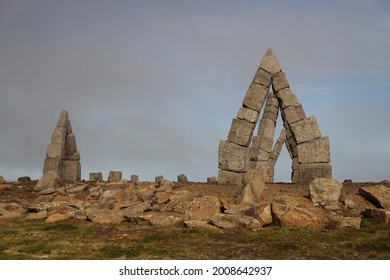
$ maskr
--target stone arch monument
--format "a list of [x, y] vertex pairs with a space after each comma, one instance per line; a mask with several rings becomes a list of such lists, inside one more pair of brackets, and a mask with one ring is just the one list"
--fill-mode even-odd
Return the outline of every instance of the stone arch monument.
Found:
[[[307, 183], [316, 178], [332, 178], [332, 168], [330, 162], [330, 149], [329, 138], [321, 135], [315, 116], [307, 117], [302, 106], [290, 88], [287, 78], [272, 50], [268, 49], [260, 64], [244, 98], [243, 103], [231, 125], [227, 140], [219, 142], [218, 161], [219, 170], [218, 177], [219, 183], [242, 184], [243, 177], [250, 168], [261, 166], [263, 171], [265, 182], [274, 182], [274, 166], [284, 143], [292, 160], [292, 172], [291, 179], [293, 183]], [[274, 144], [275, 126], [280, 110], [284, 128]], [[257, 135], [253, 136], [257, 122], [259, 127]]]

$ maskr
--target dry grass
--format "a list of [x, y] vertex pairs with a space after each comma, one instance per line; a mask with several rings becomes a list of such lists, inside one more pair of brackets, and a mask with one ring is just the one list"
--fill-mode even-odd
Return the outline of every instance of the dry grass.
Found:
[[0, 221], [0, 259], [390, 259], [390, 226], [381, 225], [370, 219], [364, 219], [360, 230], [351, 229], [334, 231], [326, 230], [313, 232], [300, 230], [284, 229], [272, 226], [256, 232], [245, 229], [239, 229], [222, 232], [216, 232], [199, 229], [177, 228], [160, 228], [142, 227], [127, 223], [104, 225], [85, 222], [68, 221], [51, 224], [46, 224], [42, 221], [34, 221], [6, 220]]

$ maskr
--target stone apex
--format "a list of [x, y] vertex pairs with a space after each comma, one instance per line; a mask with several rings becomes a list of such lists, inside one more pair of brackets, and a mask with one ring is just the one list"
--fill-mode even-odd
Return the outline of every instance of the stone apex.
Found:
[[271, 48], [268, 48], [265, 55], [264, 56], [261, 61], [259, 68], [260, 68], [272, 74], [276, 74], [282, 71], [282, 69], [276, 57]]

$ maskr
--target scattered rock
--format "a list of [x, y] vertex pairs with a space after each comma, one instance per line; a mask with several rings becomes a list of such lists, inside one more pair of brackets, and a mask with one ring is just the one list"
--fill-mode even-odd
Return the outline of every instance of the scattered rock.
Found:
[[342, 182], [345, 184], [351, 184], [354, 182], [350, 179], [346, 179]]
[[93, 172], [89, 173], [89, 181], [96, 181], [100, 182], [103, 181], [103, 176], [101, 172]]
[[45, 189], [39, 192], [40, 195], [48, 195], [56, 193], [56, 189], [54, 188], [49, 188]]
[[175, 213], [164, 212], [166, 213], [147, 212], [149, 213], [144, 213], [144, 214], [131, 217], [127, 217], [127, 220], [139, 223], [140, 224], [145, 224], [145, 222], [150, 225], [155, 226], [163, 227], [182, 226], [184, 225], [182, 215]]
[[244, 206], [245, 205], [254, 205], [260, 202], [261, 195], [265, 187], [265, 183], [263, 179], [263, 171], [261, 166], [257, 167], [257, 168], [249, 170], [244, 177], [244, 187], [236, 201], [236, 204]]
[[56, 189], [60, 187], [61, 183], [60, 177], [58, 173], [54, 171], [50, 171], [46, 173], [45, 173], [37, 183], [35, 187], [34, 188], [35, 191], [40, 191], [50, 189]]
[[138, 183], [139, 177], [138, 175], [131, 175], [130, 181], [136, 183]]
[[242, 214], [256, 218], [260, 223], [263, 226], [271, 224], [273, 221], [272, 215], [271, 206], [270, 202], [264, 202], [247, 210], [241, 212], [241, 214]]
[[184, 221], [184, 223], [188, 228], [203, 228], [203, 229], [215, 231], [221, 232], [223, 231], [219, 228], [213, 225], [212, 225], [207, 221], [191, 220]]
[[0, 184], [5, 184], [6, 182], [5, 178], [2, 176], [0, 176]]
[[361, 221], [361, 217], [346, 217], [335, 215], [328, 215], [329, 221], [329, 228], [332, 229], [338, 229], [349, 228], [360, 229]]
[[46, 218], [45, 223], [52, 223], [68, 220], [69, 218], [70, 217], [66, 214], [56, 213], [51, 215]]
[[255, 219], [252, 217], [247, 216], [238, 214], [225, 214], [219, 213], [217, 214], [216, 214], [210, 218], [210, 222], [217, 227], [224, 229], [228, 229], [241, 227], [252, 228], [252, 229], [261, 228], [261, 224]]
[[32, 181], [31, 180], [31, 178], [27, 176], [22, 176], [24, 177], [19, 177], [18, 180], [18, 182], [24, 183]]
[[363, 187], [358, 190], [360, 195], [378, 207], [390, 210], [390, 188], [387, 187], [383, 185], [379, 185], [377, 186]]
[[[120, 223], [124, 220], [124, 216], [122, 212], [120, 211], [114, 210], [110, 210], [104, 209], [94, 213], [90, 219], [95, 223]], [[90, 214], [87, 210], [86, 214], [87, 214], [88, 218]]]
[[216, 214], [221, 212], [220, 208], [221, 206], [218, 198], [214, 196], [206, 196], [202, 197], [196, 198], [194, 200], [190, 202], [188, 211], [185, 212], [184, 216], [184, 220], [208, 220], [213, 216]]
[[164, 192], [171, 191], [173, 189], [174, 185], [174, 183], [170, 181], [165, 179], [161, 179], [160, 181], [159, 179], [158, 185], [158, 189], [155, 191], [160, 192]]
[[121, 181], [122, 179], [122, 172], [120, 171], [110, 171], [108, 177], [108, 182], [112, 182]]
[[45, 209], [46, 210], [42, 210], [36, 213], [28, 213], [26, 217], [25, 216], [24, 220], [37, 220], [46, 219], [47, 217], [47, 210]]
[[390, 222], [390, 211], [385, 209], [372, 208], [368, 208], [366, 209], [365, 210], [365, 216], [373, 218], [381, 223], [385, 224], [389, 224]]
[[217, 183], [217, 178], [214, 176], [209, 177], [207, 179], [207, 183]]
[[342, 184], [336, 180], [328, 178], [317, 178], [312, 181], [309, 185], [309, 190], [310, 196], [315, 206], [319, 206], [324, 207], [327, 209], [338, 209], [338, 202], [341, 194]]
[[178, 183], [188, 183], [188, 179], [186, 175], [185, 174], [182, 174], [178, 175], [177, 179]]

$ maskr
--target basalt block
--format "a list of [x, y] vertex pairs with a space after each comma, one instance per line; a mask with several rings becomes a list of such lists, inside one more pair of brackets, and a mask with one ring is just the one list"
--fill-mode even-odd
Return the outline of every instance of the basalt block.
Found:
[[233, 119], [231, 127], [228, 136], [228, 141], [244, 146], [249, 146], [252, 139], [253, 133], [255, 126], [255, 124], [247, 121], [245, 120], [237, 119]]
[[294, 138], [298, 144], [310, 141], [321, 137], [320, 129], [314, 116], [310, 117], [294, 123], [290, 125]]
[[260, 112], [262, 108], [269, 89], [267, 87], [260, 85], [252, 83], [251, 84], [248, 89], [243, 101], [243, 106], [249, 108], [258, 112]]
[[226, 141], [220, 141], [219, 148], [218, 160], [219, 168], [223, 170], [235, 172], [247, 172], [249, 165], [249, 157], [248, 148], [244, 147], [237, 144]]
[[297, 145], [298, 155], [298, 163], [330, 163], [330, 146], [328, 137], [324, 137], [316, 139]]

